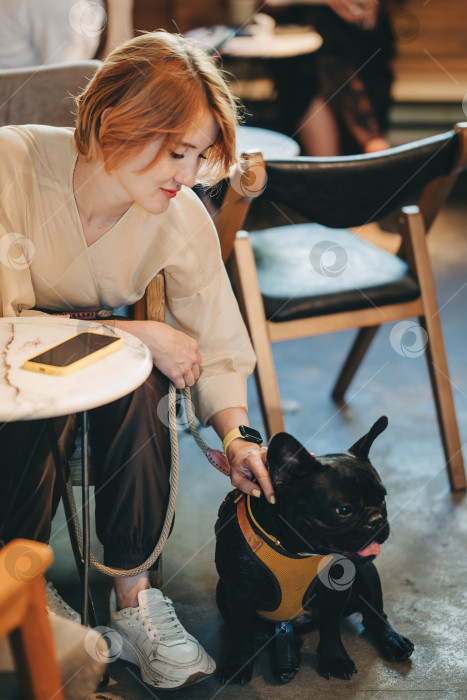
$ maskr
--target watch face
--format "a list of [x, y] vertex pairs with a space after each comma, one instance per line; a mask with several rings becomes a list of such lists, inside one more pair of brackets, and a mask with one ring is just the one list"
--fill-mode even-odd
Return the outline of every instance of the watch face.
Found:
[[240, 425], [239, 428], [240, 432], [245, 439], [258, 444], [262, 444], [263, 440], [261, 434], [255, 429], [248, 426]]

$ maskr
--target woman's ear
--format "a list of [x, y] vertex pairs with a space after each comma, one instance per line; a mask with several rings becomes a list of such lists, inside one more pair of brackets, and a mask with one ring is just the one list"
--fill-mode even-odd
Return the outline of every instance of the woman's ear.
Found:
[[104, 110], [101, 115], [101, 125], [105, 121], [111, 112], [112, 110], [113, 109], [109, 107]]

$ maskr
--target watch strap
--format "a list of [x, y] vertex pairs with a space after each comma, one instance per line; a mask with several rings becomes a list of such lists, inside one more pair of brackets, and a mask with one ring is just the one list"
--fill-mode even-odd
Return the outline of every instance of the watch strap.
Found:
[[[223, 450], [225, 455], [228, 447], [233, 440], [237, 438], [240, 438], [245, 441], [248, 441], [248, 437], [242, 434], [238, 426], [227, 433], [223, 440]], [[261, 447], [262, 447], [262, 443], [254, 443]]]

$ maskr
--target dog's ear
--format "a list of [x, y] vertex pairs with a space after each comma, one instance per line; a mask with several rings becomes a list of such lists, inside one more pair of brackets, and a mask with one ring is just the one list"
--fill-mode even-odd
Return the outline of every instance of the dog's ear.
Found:
[[381, 416], [374, 424], [368, 433], [358, 440], [348, 451], [360, 459], [368, 459], [370, 449], [374, 441], [386, 428], [388, 424], [388, 420], [386, 416]]
[[289, 434], [285, 433], [278, 433], [272, 437], [269, 444], [267, 454], [267, 463], [272, 482], [275, 484], [285, 482], [289, 480], [307, 476], [313, 471], [321, 467], [320, 463], [310, 454], [302, 444]]

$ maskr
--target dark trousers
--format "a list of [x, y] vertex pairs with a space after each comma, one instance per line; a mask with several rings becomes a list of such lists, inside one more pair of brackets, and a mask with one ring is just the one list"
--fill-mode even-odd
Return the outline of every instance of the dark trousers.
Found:
[[[168, 428], [158, 417], [157, 408], [160, 401], [168, 392], [168, 379], [154, 369], [144, 384], [128, 396], [88, 412], [90, 446], [95, 476], [96, 528], [98, 537], [104, 548], [104, 563], [115, 568], [128, 569], [140, 565], [152, 552], [161, 532], [165, 517], [170, 489], [170, 445]], [[17, 537], [49, 542], [52, 520], [60, 500], [54, 462], [51, 455], [48, 435], [46, 431], [36, 446], [34, 458], [27, 471], [1, 536], [5, 543]], [[38, 437], [42, 420], [0, 424], [0, 521]], [[76, 415], [53, 419], [64, 465], [73, 453], [77, 426]]]

